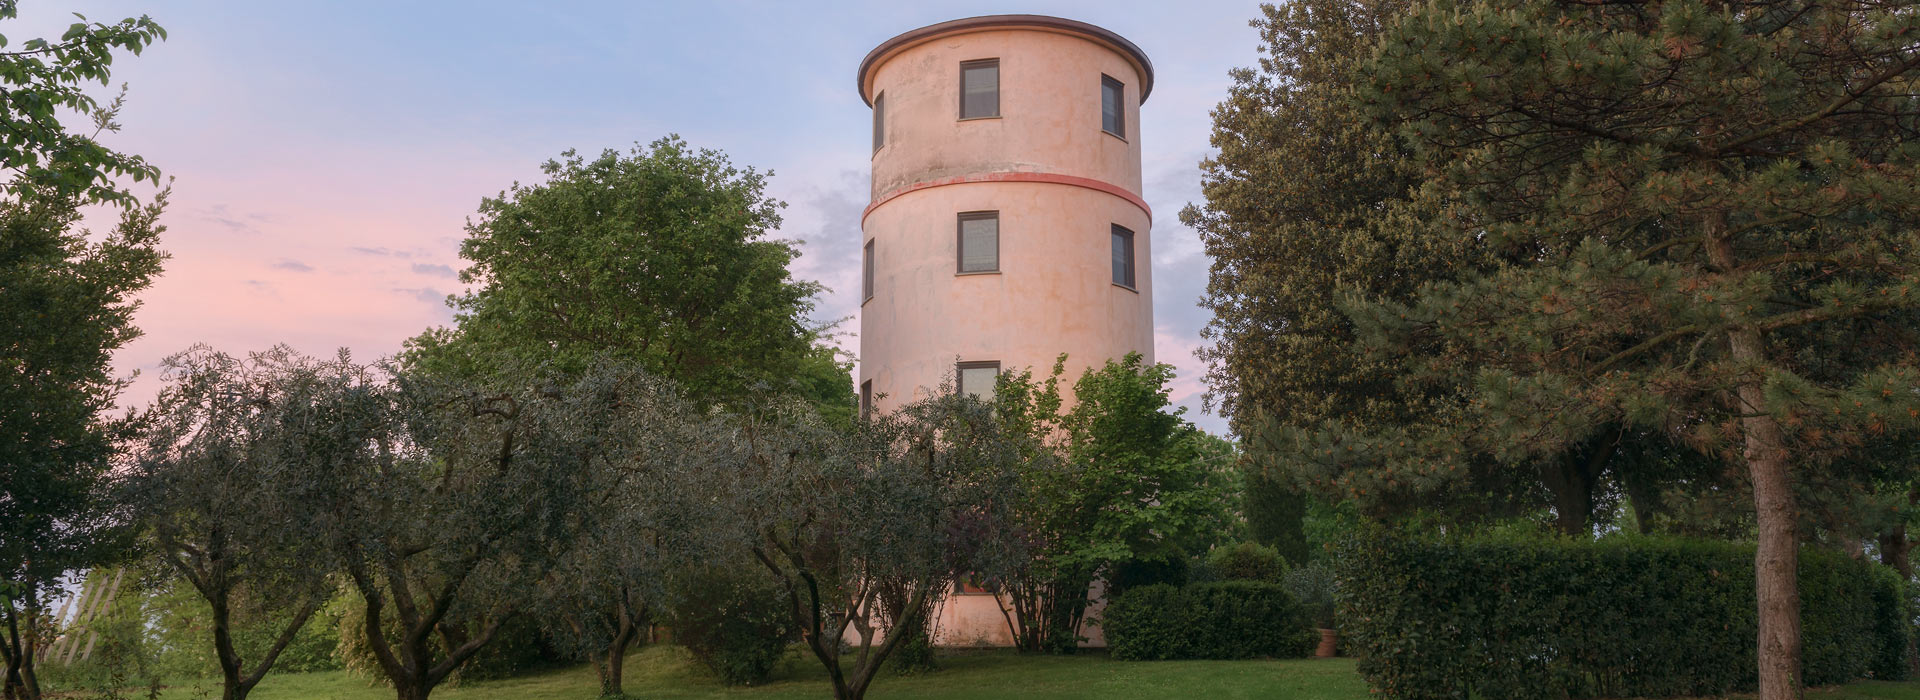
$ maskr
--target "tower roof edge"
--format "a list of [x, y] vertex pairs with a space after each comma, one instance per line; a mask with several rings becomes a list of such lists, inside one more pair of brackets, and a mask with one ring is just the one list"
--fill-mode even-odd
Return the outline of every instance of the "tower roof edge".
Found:
[[1078, 35], [1109, 47], [1134, 62], [1141, 75], [1140, 102], [1145, 102], [1153, 86], [1153, 67], [1145, 53], [1137, 45], [1116, 33], [1093, 24], [1057, 17], [1028, 14], [1003, 14], [971, 17], [941, 22], [905, 32], [883, 42], [867, 54], [861, 61], [856, 78], [856, 86], [862, 101], [871, 106], [869, 79], [873, 69], [886, 59], [906, 49], [943, 36], [999, 29], [1033, 29]]

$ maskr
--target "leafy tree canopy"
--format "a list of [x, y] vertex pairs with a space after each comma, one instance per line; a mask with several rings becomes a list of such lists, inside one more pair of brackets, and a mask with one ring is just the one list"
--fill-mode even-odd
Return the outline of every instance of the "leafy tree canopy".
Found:
[[[59, 39], [31, 38], [12, 51], [0, 50], [0, 168], [12, 173], [0, 186], [0, 600], [8, 631], [0, 635], [7, 696], [39, 697], [33, 662], [37, 644], [41, 593], [68, 570], [92, 563], [107, 527], [99, 486], [120, 424], [103, 419], [125, 382], [110, 375], [111, 353], [136, 337], [134, 295], [148, 286], [166, 257], [157, 248], [165, 191], [143, 206], [115, 178], [154, 181], [159, 173], [140, 158], [112, 151], [95, 140], [102, 132], [118, 130], [119, 98], [103, 106], [85, 90], [93, 83], [107, 84], [116, 52], [137, 53], [166, 34], [145, 16], [108, 25], [79, 19]], [[102, 237], [78, 228], [81, 207], [103, 202], [121, 204], [119, 225]], [[0, 21], [17, 18], [17, 2], [0, 0]], [[90, 133], [67, 123], [74, 113], [93, 121]]]
[[672, 135], [624, 154], [610, 150], [590, 159], [569, 151], [543, 166], [547, 182], [519, 185], [483, 201], [460, 252], [470, 263], [461, 280], [478, 288], [452, 300], [459, 312], [454, 327], [431, 330], [409, 342], [409, 361], [421, 367], [460, 374], [485, 374], [516, 362], [548, 362], [561, 371], [578, 371], [603, 354], [636, 362], [647, 371], [680, 382], [697, 401], [710, 402], [744, 397], [758, 382], [789, 390], [804, 370], [822, 367], [811, 346], [817, 334], [805, 321], [820, 285], [792, 279], [786, 267], [799, 253], [793, 242], [767, 238], [780, 221], [781, 202], [765, 197], [765, 174], [733, 166], [723, 153], [695, 149]]

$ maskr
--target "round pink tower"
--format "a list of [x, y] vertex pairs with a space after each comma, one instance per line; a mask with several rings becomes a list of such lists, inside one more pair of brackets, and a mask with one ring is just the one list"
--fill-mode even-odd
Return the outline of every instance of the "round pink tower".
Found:
[[1152, 66], [1141, 49], [1113, 32], [1081, 22], [1037, 15], [995, 15], [950, 21], [906, 32], [879, 45], [859, 65], [858, 92], [873, 109], [872, 199], [863, 216], [863, 300], [860, 319], [860, 388], [864, 410], [884, 410], [938, 390], [946, 378], [957, 378], [960, 390], [986, 395], [998, 371], [1029, 369], [1044, 376], [1060, 353], [1067, 353], [1069, 381], [1088, 368], [1136, 351], [1152, 361], [1153, 339], [1150, 258], [1150, 211], [1142, 196], [1139, 107], [1153, 86]]

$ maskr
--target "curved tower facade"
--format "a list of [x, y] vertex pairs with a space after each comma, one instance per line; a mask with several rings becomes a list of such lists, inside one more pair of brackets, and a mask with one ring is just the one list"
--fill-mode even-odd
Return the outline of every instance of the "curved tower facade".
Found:
[[[1142, 196], [1139, 106], [1153, 88], [1152, 66], [1138, 46], [1112, 32], [1083, 22], [1034, 15], [999, 15], [949, 21], [904, 33], [878, 46], [864, 58], [858, 73], [859, 94], [873, 109], [872, 198], [863, 216], [863, 300], [860, 317], [860, 388], [863, 410], [885, 410], [937, 391], [951, 378], [962, 392], [989, 395], [997, 372], [1024, 369], [1044, 376], [1059, 354], [1067, 353], [1067, 378], [1133, 351], [1153, 360], [1149, 209]], [[944, 607], [940, 624], [944, 643], [1005, 643], [1005, 623], [990, 598], [973, 604], [956, 595]]]

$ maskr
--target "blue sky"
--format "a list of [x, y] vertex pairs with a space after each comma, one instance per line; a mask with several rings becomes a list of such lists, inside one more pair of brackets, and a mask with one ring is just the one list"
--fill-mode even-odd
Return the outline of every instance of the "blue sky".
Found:
[[1181, 373], [1174, 395], [1200, 426], [1224, 434], [1224, 420], [1200, 413], [1202, 365], [1192, 356], [1207, 315], [1196, 303], [1206, 280], [1206, 261], [1196, 236], [1176, 220], [1179, 209], [1200, 199], [1198, 162], [1208, 154], [1209, 113], [1230, 85], [1228, 70], [1256, 63], [1257, 34], [1246, 23], [1260, 12], [1254, 2], [1029, 2], [386, 3], [28, 2], [3, 31], [12, 42], [60, 32], [76, 10], [103, 22], [146, 12], [168, 29], [169, 40], [116, 65], [115, 81], [130, 84], [129, 103], [110, 145], [145, 156], [177, 180], [164, 245], [174, 256], [165, 275], [145, 297], [138, 323], [148, 334], [116, 357], [121, 371], [143, 370], [127, 402], [145, 401], [155, 385], [152, 369], [162, 357], [200, 341], [236, 353], [284, 342], [317, 355], [345, 346], [366, 359], [393, 353], [403, 339], [450, 318], [441, 299], [457, 290], [458, 240], [482, 197], [539, 177], [538, 164], [570, 148], [593, 153], [677, 133], [696, 146], [723, 149], [736, 163], [774, 172], [771, 194], [787, 202], [781, 236], [805, 241], [795, 273], [835, 289], [819, 301], [821, 319], [850, 317], [857, 311], [859, 214], [867, 199], [869, 116], [853, 87], [857, 63], [875, 44], [914, 27], [981, 14], [1037, 13], [1082, 20], [1116, 31], [1142, 47], [1156, 65], [1156, 87], [1141, 116], [1145, 195], [1153, 210], [1156, 355]]

